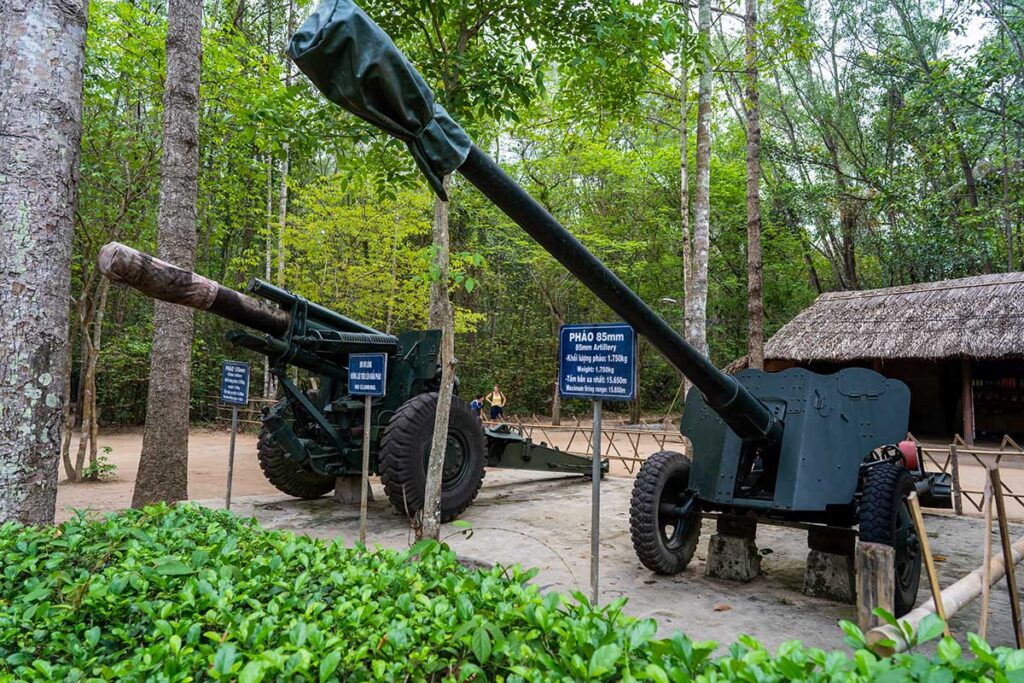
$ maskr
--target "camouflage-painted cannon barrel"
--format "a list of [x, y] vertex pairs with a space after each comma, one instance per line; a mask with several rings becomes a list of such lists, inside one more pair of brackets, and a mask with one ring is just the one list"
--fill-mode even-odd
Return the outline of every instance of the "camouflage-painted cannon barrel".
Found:
[[117, 242], [111, 242], [101, 248], [98, 258], [98, 266], [101, 272], [112, 281], [125, 284], [152, 298], [210, 312], [236, 323], [275, 336], [284, 336], [292, 323], [288, 312], [265, 305], [254, 298], [199, 275]]
[[249, 292], [277, 304], [279, 308], [267, 305], [251, 296], [117, 242], [112, 242], [101, 248], [98, 259], [99, 270], [113, 281], [125, 284], [152, 298], [210, 312], [228, 320], [276, 338], [277, 342], [247, 338], [253, 336], [242, 334], [235, 342], [266, 355], [277, 356], [289, 347], [283, 339], [291, 332], [294, 338], [292, 311], [300, 308], [301, 329], [297, 332], [306, 350], [315, 350], [326, 356], [345, 355], [352, 352], [377, 351], [393, 353], [397, 347], [397, 338], [306, 300], [291, 292], [258, 279], [249, 280]]

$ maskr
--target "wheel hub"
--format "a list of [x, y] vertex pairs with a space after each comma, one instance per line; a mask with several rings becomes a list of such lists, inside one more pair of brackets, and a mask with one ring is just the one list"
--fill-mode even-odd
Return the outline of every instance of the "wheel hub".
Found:
[[[449, 433], [446, 442], [445, 458], [442, 468], [442, 489], [447, 489], [457, 484], [465, 476], [469, 469], [470, 460], [468, 456], [469, 450], [468, 444], [456, 434]], [[428, 439], [424, 449], [423, 461], [424, 471], [428, 468], [432, 439]]]
[[694, 494], [686, 488], [686, 483], [676, 480], [669, 480], [665, 485], [660, 495], [657, 516], [657, 525], [663, 541], [667, 549], [674, 550], [685, 544], [689, 528], [694, 522], [692, 513], [694, 505]]

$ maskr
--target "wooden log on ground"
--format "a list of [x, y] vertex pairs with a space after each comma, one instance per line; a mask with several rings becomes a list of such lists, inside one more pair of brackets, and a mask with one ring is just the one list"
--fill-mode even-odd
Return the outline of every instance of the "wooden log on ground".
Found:
[[857, 623], [864, 632], [879, 625], [883, 622], [873, 613], [874, 609], [881, 608], [892, 614], [894, 598], [895, 552], [891, 546], [883, 544], [866, 542], [857, 544], [855, 552], [855, 573], [857, 601]]
[[[942, 602], [947, 618], [950, 618], [967, 604], [978, 597], [982, 591], [984, 571], [983, 565], [941, 592]], [[894, 651], [903, 651], [907, 645], [898, 629], [890, 625], [883, 625], [870, 630], [867, 634], [868, 645], [875, 646], [881, 641], [890, 640], [895, 642]], [[902, 624], [907, 624], [916, 629], [921, 620], [929, 614], [935, 614], [935, 606], [932, 600], [928, 599], [898, 621]], [[1005, 561], [1002, 555], [997, 555], [991, 559], [989, 567], [992, 585], [996, 583], [1006, 575]], [[1019, 564], [1024, 557], [1024, 536], [1011, 545], [1013, 565]], [[874, 648], [878, 651], [885, 652], [886, 648]]]

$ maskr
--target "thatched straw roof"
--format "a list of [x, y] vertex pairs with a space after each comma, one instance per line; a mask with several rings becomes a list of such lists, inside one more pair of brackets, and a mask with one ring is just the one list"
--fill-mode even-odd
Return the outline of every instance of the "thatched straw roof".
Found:
[[988, 358], [1024, 358], [1024, 272], [1012, 272], [883, 289], [826, 293], [779, 330], [766, 344], [765, 355], [768, 359], [800, 361], [827, 361], [842, 362], [860, 359], [890, 359], [903, 358], [934, 359], [952, 357]]

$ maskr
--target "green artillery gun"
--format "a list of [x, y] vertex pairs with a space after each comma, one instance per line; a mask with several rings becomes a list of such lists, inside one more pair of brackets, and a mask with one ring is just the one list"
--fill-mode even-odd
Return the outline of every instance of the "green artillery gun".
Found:
[[809, 528], [813, 537], [844, 536], [857, 523], [861, 540], [888, 544], [895, 548], [895, 610], [902, 615], [914, 605], [920, 576], [921, 555], [907, 500], [913, 490], [927, 503], [949, 505], [949, 477], [924, 472], [917, 447], [905, 442], [910, 398], [906, 385], [869, 370], [854, 368], [826, 376], [796, 368], [775, 374], [750, 369], [734, 378], [719, 371], [662, 319], [479, 148], [438, 103], [428, 85], [382, 29], [350, 0], [324, 0], [291, 39], [288, 54], [325, 97], [404, 142], [437, 195], [446, 197], [442, 178], [458, 171], [692, 381], [681, 427], [693, 446], [693, 462], [680, 453], [659, 452], [645, 462], [635, 484], [630, 511], [633, 546], [643, 564], [659, 573], [675, 573], [685, 568], [694, 553], [703, 517], [718, 517], [720, 523], [749, 527], [759, 521]]
[[[413, 513], [421, 509], [441, 373], [438, 357], [440, 331], [411, 331], [396, 335], [383, 333], [266, 282], [254, 278], [247, 287], [251, 293], [277, 305], [273, 308], [247, 295], [118, 243], [107, 244], [99, 251], [99, 268], [106, 276], [154, 298], [210, 312], [263, 334], [240, 330], [228, 332], [228, 341], [271, 358], [270, 369], [283, 390], [283, 398], [264, 411], [257, 455], [267, 480], [284, 493], [301, 498], [318, 498], [335, 488], [337, 478], [361, 475], [364, 399], [348, 395], [348, 356], [353, 353], [374, 352], [387, 354], [386, 396], [372, 399], [370, 472], [379, 474], [390, 502], [400, 511]], [[470, 505], [478, 493], [486, 466], [588, 475], [592, 461], [534, 442], [505, 426], [485, 429], [463, 398], [453, 396], [442, 482], [441, 519], [452, 520]], [[315, 377], [316, 389], [302, 392], [288, 375], [291, 367], [300, 368]]]

